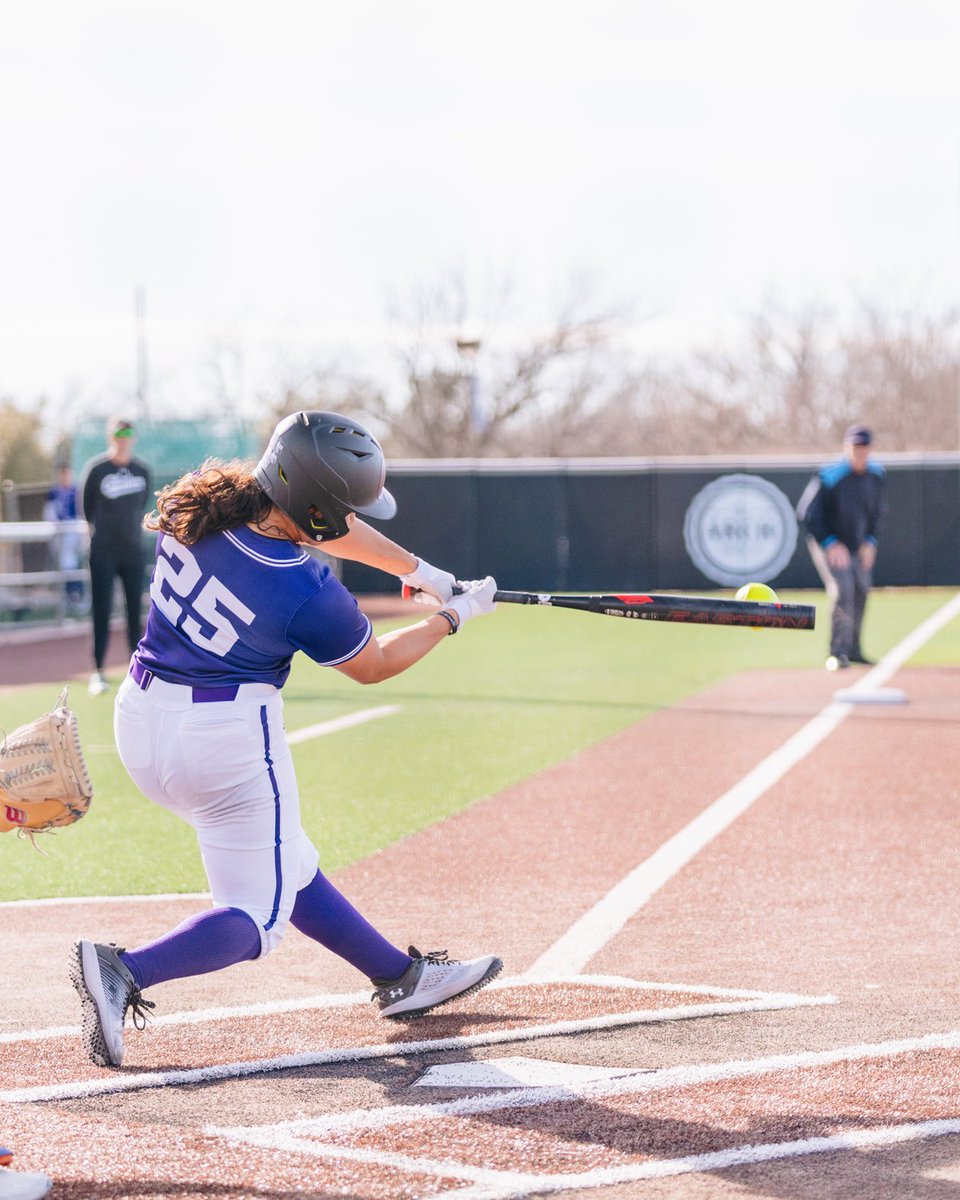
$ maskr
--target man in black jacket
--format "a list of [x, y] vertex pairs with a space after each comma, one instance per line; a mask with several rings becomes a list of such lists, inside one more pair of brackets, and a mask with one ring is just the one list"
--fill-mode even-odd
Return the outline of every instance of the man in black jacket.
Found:
[[870, 664], [861, 647], [861, 629], [876, 558], [880, 526], [884, 511], [885, 469], [870, 459], [872, 433], [865, 425], [857, 424], [849, 427], [845, 434], [842, 458], [821, 468], [808, 485], [798, 505], [798, 517], [806, 524], [808, 546], [814, 563], [825, 585], [832, 607], [830, 656], [826, 663], [828, 671], [846, 668], [853, 663]]
[[145, 511], [152, 501], [150, 469], [133, 455], [134, 430], [130, 421], [117, 416], [109, 421], [107, 427], [108, 451], [92, 459], [85, 465], [79, 490], [83, 515], [91, 527], [89, 562], [93, 627], [93, 653], [95, 669], [89, 685], [90, 695], [102, 694], [109, 687], [102, 671], [108, 642], [114, 581], [119, 576], [124, 592], [127, 620], [127, 637], [132, 654], [141, 636], [141, 609], [145, 570], [142, 522]]

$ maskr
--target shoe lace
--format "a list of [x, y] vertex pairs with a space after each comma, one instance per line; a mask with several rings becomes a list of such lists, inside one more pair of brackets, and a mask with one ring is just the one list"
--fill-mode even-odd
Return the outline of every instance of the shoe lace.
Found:
[[132, 1021], [135, 1028], [141, 1031], [145, 1029], [149, 1016], [148, 1010], [155, 1009], [155, 1003], [145, 999], [139, 989], [130, 994], [127, 1007], [132, 1014]]
[[407, 951], [412, 958], [425, 961], [431, 963], [448, 963], [454, 960], [449, 959], [447, 950], [437, 951], [431, 951], [423, 954], [411, 945]]

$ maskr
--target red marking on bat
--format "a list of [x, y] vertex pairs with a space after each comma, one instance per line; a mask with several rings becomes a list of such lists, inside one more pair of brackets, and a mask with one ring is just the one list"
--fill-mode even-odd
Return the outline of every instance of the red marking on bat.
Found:
[[5, 815], [8, 822], [19, 825], [25, 825], [27, 820], [27, 814], [22, 810], [6, 805], [5, 808]]
[[653, 598], [648, 595], [622, 595], [618, 594], [613, 597], [625, 603], [634, 604], [648, 604], [653, 603]]

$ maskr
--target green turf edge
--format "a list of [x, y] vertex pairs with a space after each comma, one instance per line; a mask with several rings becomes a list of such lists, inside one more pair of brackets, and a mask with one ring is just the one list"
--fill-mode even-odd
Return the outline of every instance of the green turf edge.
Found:
[[[402, 677], [367, 689], [298, 655], [285, 693], [286, 727], [291, 730], [365, 708], [395, 703], [400, 713], [294, 747], [305, 827], [320, 849], [323, 869], [334, 872], [568, 757], [655, 711], [743, 670], [820, 668], [827, 653], [826, 603], [821, 593], [784, 593], [781, 599], [818, 605], [817, 631], [755, 631], [633, 622], [574, 612], [500, 607], [495, 615], [475, 622]], [[97, 792], [90, 815], [75, 827], [42, 839], [43, 856], [12, 834], [0, 839], [0, 900], [76, 895], [115, 895], [206, 890], [206, 882], [191, 829], [138, 795], [113, 748], [111, 696], [90, 698], [80, 682], [71, 689]], [[867, 652], [880, 656], [954, 595], [948, 589], [889, 589], [872, 594], [865, 630]], [[57, 686], [45, 685], [0, 692], [0, 725], [10, 730], [55, 702]], [[954, 620], [911, 659], [911, 664], [950, 666], [960, 663], [960, 621]]]

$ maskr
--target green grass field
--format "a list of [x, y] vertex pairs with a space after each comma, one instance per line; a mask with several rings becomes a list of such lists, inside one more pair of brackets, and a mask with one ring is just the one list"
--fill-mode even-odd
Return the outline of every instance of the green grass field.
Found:
[[[615, 620], [574, 612], [501, 606], [495, 615], [476, 621], [403, 676], [367, 689], [298, 655], [284, 695], [288, 731], [362, 709], [388, 704], [401, 706], [398, 714], [294, 746], [305, 827], [320, 849], [323, 870], [334, 871], [559, 761], [661, 708], [738, 672], [770, 668], [821, 668], [827, 652], [826, 608], [821, 593], [784, 593], [782, 599], [818, 604], [818, 629], [813, 632], [744, 630]], [[49, 896], [202, 891], [206, 883], [191, 830], [141, 797], [127, 777], [113, 748], [111, 695], [91, 699], [81, 681], [71, 691], [97, 792], [89, 815], [76, 826], [40, 840], [45, 857], [13, 835], [0, 838], [0, 900]], [[868, 653], [881, 655], [953, 596], [952, 590], [881, 590], [872, 595], [864, 634]], [[0, 692], [0, 726], [9, 730], [50, 707], [58, 694], [54, 684]], [[954, 620], [912, 660], [922, 665], [960, 663], [960, 621]]]

